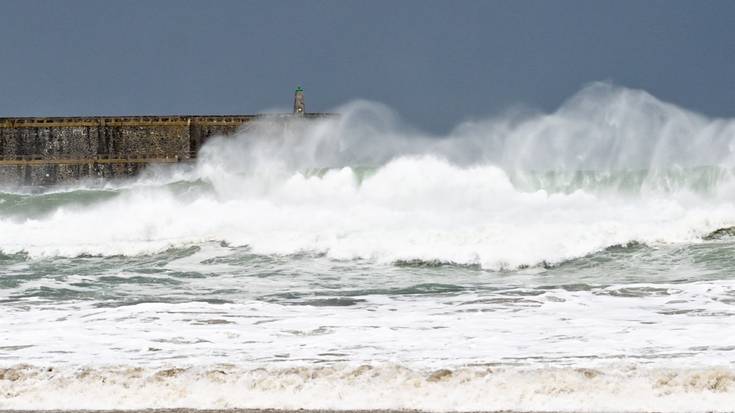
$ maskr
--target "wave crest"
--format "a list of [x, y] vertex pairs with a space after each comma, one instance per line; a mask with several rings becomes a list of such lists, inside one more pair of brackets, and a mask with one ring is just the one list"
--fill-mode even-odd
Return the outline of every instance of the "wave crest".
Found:
[[[32, 256], [144, 254], [213, 241], [250, 246], [255, 254], [282, 255], [306, 253], [337, 259], [366, 259], [382, 263], [448, 263], [492, 269], [514, 269], [540, 265], [551, 266], [613, 246], [635, 241], [648, 244], [696, 242], [716, 229], [735, 225], [734, 176], [735, 121], [708, 118], [659, 101], [645, 92], [594, 83], [552, 113], [515, 114], [462, 124], [446, 136], [431, 136], [405, 125], [386, 107], [361, 101], [342, 107], [343, 116], [335, 120], [283, 124], [257, 123], [236, 137], [213, 139], [203, 148], [196, 166], [159, 179], [151, 172], [138, 182], [108, 190], [19, 196], [0, 193], [0, 250], [10, 254], [24, 250]], [[171, 183], [172, 175], [184, 181]]]

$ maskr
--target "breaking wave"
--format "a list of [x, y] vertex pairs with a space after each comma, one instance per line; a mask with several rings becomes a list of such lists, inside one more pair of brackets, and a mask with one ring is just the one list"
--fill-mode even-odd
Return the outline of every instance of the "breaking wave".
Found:
[[376, 103], [354, 102], [339, 109], [341, 117], [313, 122], [257, 123], [234, 137], [213, 138], [201, 151], [196, 166], [172, 170], [150, 169], [136, 181], [62, 189], [40, 194], [0, 192], [0, 249], [5, 255], [24, 252], [31, 256], [136, 255], [213, 241], [250, 247], [254, 253], [272, 255], [315, 253], [339, 260], [364, 259], [387, 263], [446, 263], [504, 269], [557, 264], [617, 245], [703, 242], [707, 235], [735, 225], [735, 156], [735, 120], [711, 119], [658, 100], [644, 92], [593, 83], [552, 113], [515, 112], [489, 119], [464, 122], [446, 136], [432, 136], [403, 124], [391, 110]]

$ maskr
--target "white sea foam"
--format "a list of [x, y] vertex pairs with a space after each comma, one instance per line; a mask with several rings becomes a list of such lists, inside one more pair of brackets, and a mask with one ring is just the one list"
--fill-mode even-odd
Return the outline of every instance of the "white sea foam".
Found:
[[[303, 280], [259, 281], [241, 276], [231, 281], [211, 277], [183, 288], [201, 292], [180, 303], [156, 303], [157, 291], [142, 283], [131, 284], [131, 288], [148, 291], [147, 302], [108, 306], [104, 301], [36, 302], [29, 300], [4, 308], [0, 323], [0, 358], [2, 365], [34, 363], [56, 366], [130, 365], [161, 368], [167, 365], [208, 365], [229, 363], [252, 368], [276, 363], [280, 366], [297, 367], [310, 364], [392, 362], [416, 369], [436, 369], [486, 363], [541, 367], [550, 365], [595, 367], [633, 357], [646, 366], [694, 368], [727, 366], [732, 360], [735, 336], [728, 323], [733, 315], [731, 300], [735, 293], [735, 281], [715, 281], [686, 283], [626, 284], [577, 291], [561, 287], [530, 290], [509, 287], [437, 296], [433, 294], [394, 294], [368, 290], [347, 306], [319, 302], [342, 297], [337, 289], [333, 295], [306, 295], [298, 300], [268, 301], [266, 294], [298, 291], [316, 281]], [[240, 298], [237, 303], [212, 304], [200, 301], [209, 298], [208, 291], [237, 287], [256, 299]], [[391, 282], [386, 274], [351, 288], [371, 288]], [[66, 287], [53, 281], [41, 280], [23, 288]], [[79, 280], [70, 279], [63, 284], [74, 285]]]
[[[254, 252], [263, 254], [324, 253], [335, 259], [365, 258], [384, 262], [418, 259], [480, 265], [489, 269], [512, 268], [579, 257], [612, 245], [636, 241], [649, 243], [670, 242], [696, 242], [702, 235], [719, 228], [735, 225], [735, 207], [731, 202], [710, 200], [700, 202], [682, 197], [616, 197], [577, 191], [570, 193], [549, 193], [544, 190], [528, 192], [515, 189], [504, 170], [494, 166], [459, 167], [434, 156], [398, 157], [359, 183], [352, 169], [346, 168], [331, 171], [320, 177], [298, 173], [268, 186], [262, 194], [242, 196], [235, 191], [199, 193], [193, 198], [173, 194], [167, 189], [135, 189], [109, 201], [81, 207], [62, 207], [44, 217], [20, 221], [0, 218], [1, 248], [6, 252], [26, 251], [33, 256], [93, 254], [137, 254], [159, 251], [169, 247], [222, 239], [236, 245], [250, 245]], [[246, 192], [250, 177], [242, 177], [239, 182]]]
[[[196, 166], [170, 170], [149, 169], [141, 178], [104, 187], [107, 192], [86, 197], [93, 187], [55, 189], [53, 194], [7, 197], [0, 211], [0, 262], [2, 270], [0, 337], [0, 409], [71, 408], [241, 407], [367, 409], [603, 411], [730, 411], [735, 404], [733, 310], [732, 243], [703, 241], [704, 234], [734, 225], [735, 121], [707, 118], [659, 101], [644, 92], [597, 84], [588, 87], [552, 114], [516, 113], [460, 125], [447, 136], [429, 136], [406, 126], [386, 107], [361, 101], [342, 108], [341, 118], [314, 122], [258, 123], [234, 137], [214, 138], [203, 148]], [[520, 271], [494, 273], [461, 267], [420, 268], [440, 262]], [[575, 260], [615, 245], [625, 246]], [[31, 258], [6, 255], [24, 250]], [[74, 258], [82, 253], [106, 256]]]
[[395, 365], [363, 366], [357, 367], [347, 366], [245, 370], [230, 366], [213, 366], [202, 368], [152, 370], [129, 367], [55, 369], [21, 366], [0, 370], [0, 409], [128, 409], [181, 407], [196, 408], [359, 409], [418, 409], [429, 411], [607, 411], [727, 412], [735, 403], [735, 371], [728, 369], [651, 369], [621, 366], [602, 369], [527, 369], [470, 367], [452, 370], [418, 371]]
[[[235, 138], [215, 139], [203, 149], [196, 169], [171, 173], [159, 179], [162, 184], [174, 178], [201, 179], [212, 187], [188, 193], [154, 185], [157, 175], [153, 170], [114, 199], [81, 207], [63, 205], [46, 216], [23, 220], [0, 217], [0, 250], [7, 252], [26, 251], [33, 256], [95, 254], [141, 254], [187, 244], [216, 240], [249, 245], [257, 252], [267, 254], [318, 252], [339, 259], [364, 258], [385, 262], [416, 259], [475, 264], [494, 269], [561, 261], [634, 240], [648, 243], [694, 241], [711, 230], [735, 224], [729, 168], [733, 165], [734, 121], [711, 120], [658, 101], [643, 92], [593, 84], [551, 115], [517, 115], [461, 125], [447, 137], [428, 137], [403, 127], [386, 108], [362, 102], [347, 106], [341, 119], [307, 123], [257, 125]], [[572, 179], [563, 172], [590, 170], [614, 182], [609, 188], [575, 190], [572, 182], [561, 192], [538, 182], [530, 189], [529, 170], [559, 172], [556, 181]], [[671, 182], [677, 175], [660, 173], [705, 165], [722, 167], [705, 195], [691, 186], [702, 182]], [[633, 194], [620, 193], [611, 174], [641, 169], [645, 171]], [[373, 173], [356, 173], [354, 165], [375, 165]], [[335, 166], [324, 175], [309, 175], [305, 170]]]

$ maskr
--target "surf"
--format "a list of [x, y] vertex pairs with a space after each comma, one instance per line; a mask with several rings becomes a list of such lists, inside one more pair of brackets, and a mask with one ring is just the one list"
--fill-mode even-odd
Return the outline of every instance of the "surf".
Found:
[[260, 122], [233, 137], [215, 137], [201, 149], [196, 166], [170, 170], [151, 170], [138, 179], [102, 188], [84, 185], [43, 194], [0, 193], [0, 248], [5, 254], [26, 253], [33, 257], [93, 255], [135, 255], [156, 253], [171, 248], [221, 241], [267, 255], [320, 254], [336, 260], [369, 260], [379, 263], [422, 261], [476, 266], [497, 270], [553, 265], [626, 243], [660, 244], [701, 242], [712, 232], [735, 225], [734, 182], [735, 120], [711, 119], [658, 100], [646, 92], [599, 83], [586, 87], [553, 112], [514, 111], [486, 119], [464, 121], [445, 136], [433, 136], [402, 122], [397, 114], [383, 105], [358, 100], [339, 108], [340, 118], [288, 125]]

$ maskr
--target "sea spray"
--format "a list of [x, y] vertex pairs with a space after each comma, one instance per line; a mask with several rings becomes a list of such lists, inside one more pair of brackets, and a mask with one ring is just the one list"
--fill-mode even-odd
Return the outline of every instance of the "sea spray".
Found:
[[553, 113], [517, 112], [462, 123], [445, 136], [433, 136], [406, 125], [386, 106], [361, 101], [342, 106], [340, 118], [312, 122], [254, 123], [235, 136], [212, 139], [203, 147], [195, 164], [149, 169], [135, 180], [80, 184], [39, 193], [8, 191], [0, 193], [0, 408], [254, 408], [614, 411], [730, 411], [733, 401], [735, 262], [733, 182], [734, 120], [708, 118], [660, 101], [643, 92], [596, 83], [582, 90]]
[[[732, 201], [731, 147], [735, 129], [733, 121], [710, 120], [655, 99], [644, 92], [594, 83], [551, 114], [526, 114], [524, 118], [503, 117], [460, 125], [446, 137], [430, 137], [403, 125], [387, 107], [359, 101], [341, 108], [341, 118], [284, 123], [259, 122], [234, 137], [213, 139], [202, 151], [195, 167], [166, 172], [157, 185], [155, 170], [119, 190], [117, 197], [90, 202], [88, 192], [80, 191], [52, 206], [28, 208], [1, 206], [9, 211], [0, 218], [0, 249], [10, 253], [25, 251], [32, 255], [135, 254], [155, 252], [175, 246], [217, 241], [248, 246], [263, 254], [323, 253], [335, 259], [372, 259], [382, 262], [419, 259], [462, 264], [477, 264], [490, 269], [508, 269], [564, 261], [625, 242], [691, 242], [719, 228], [735, 225]], [[183, 189], [166, 183], [173, 177], [206, 184]], [[48, 195], [28, 195], [23, 202], [47, 203]], [[315, 176], [307, 171], [326, 168], [326, 172]]]

